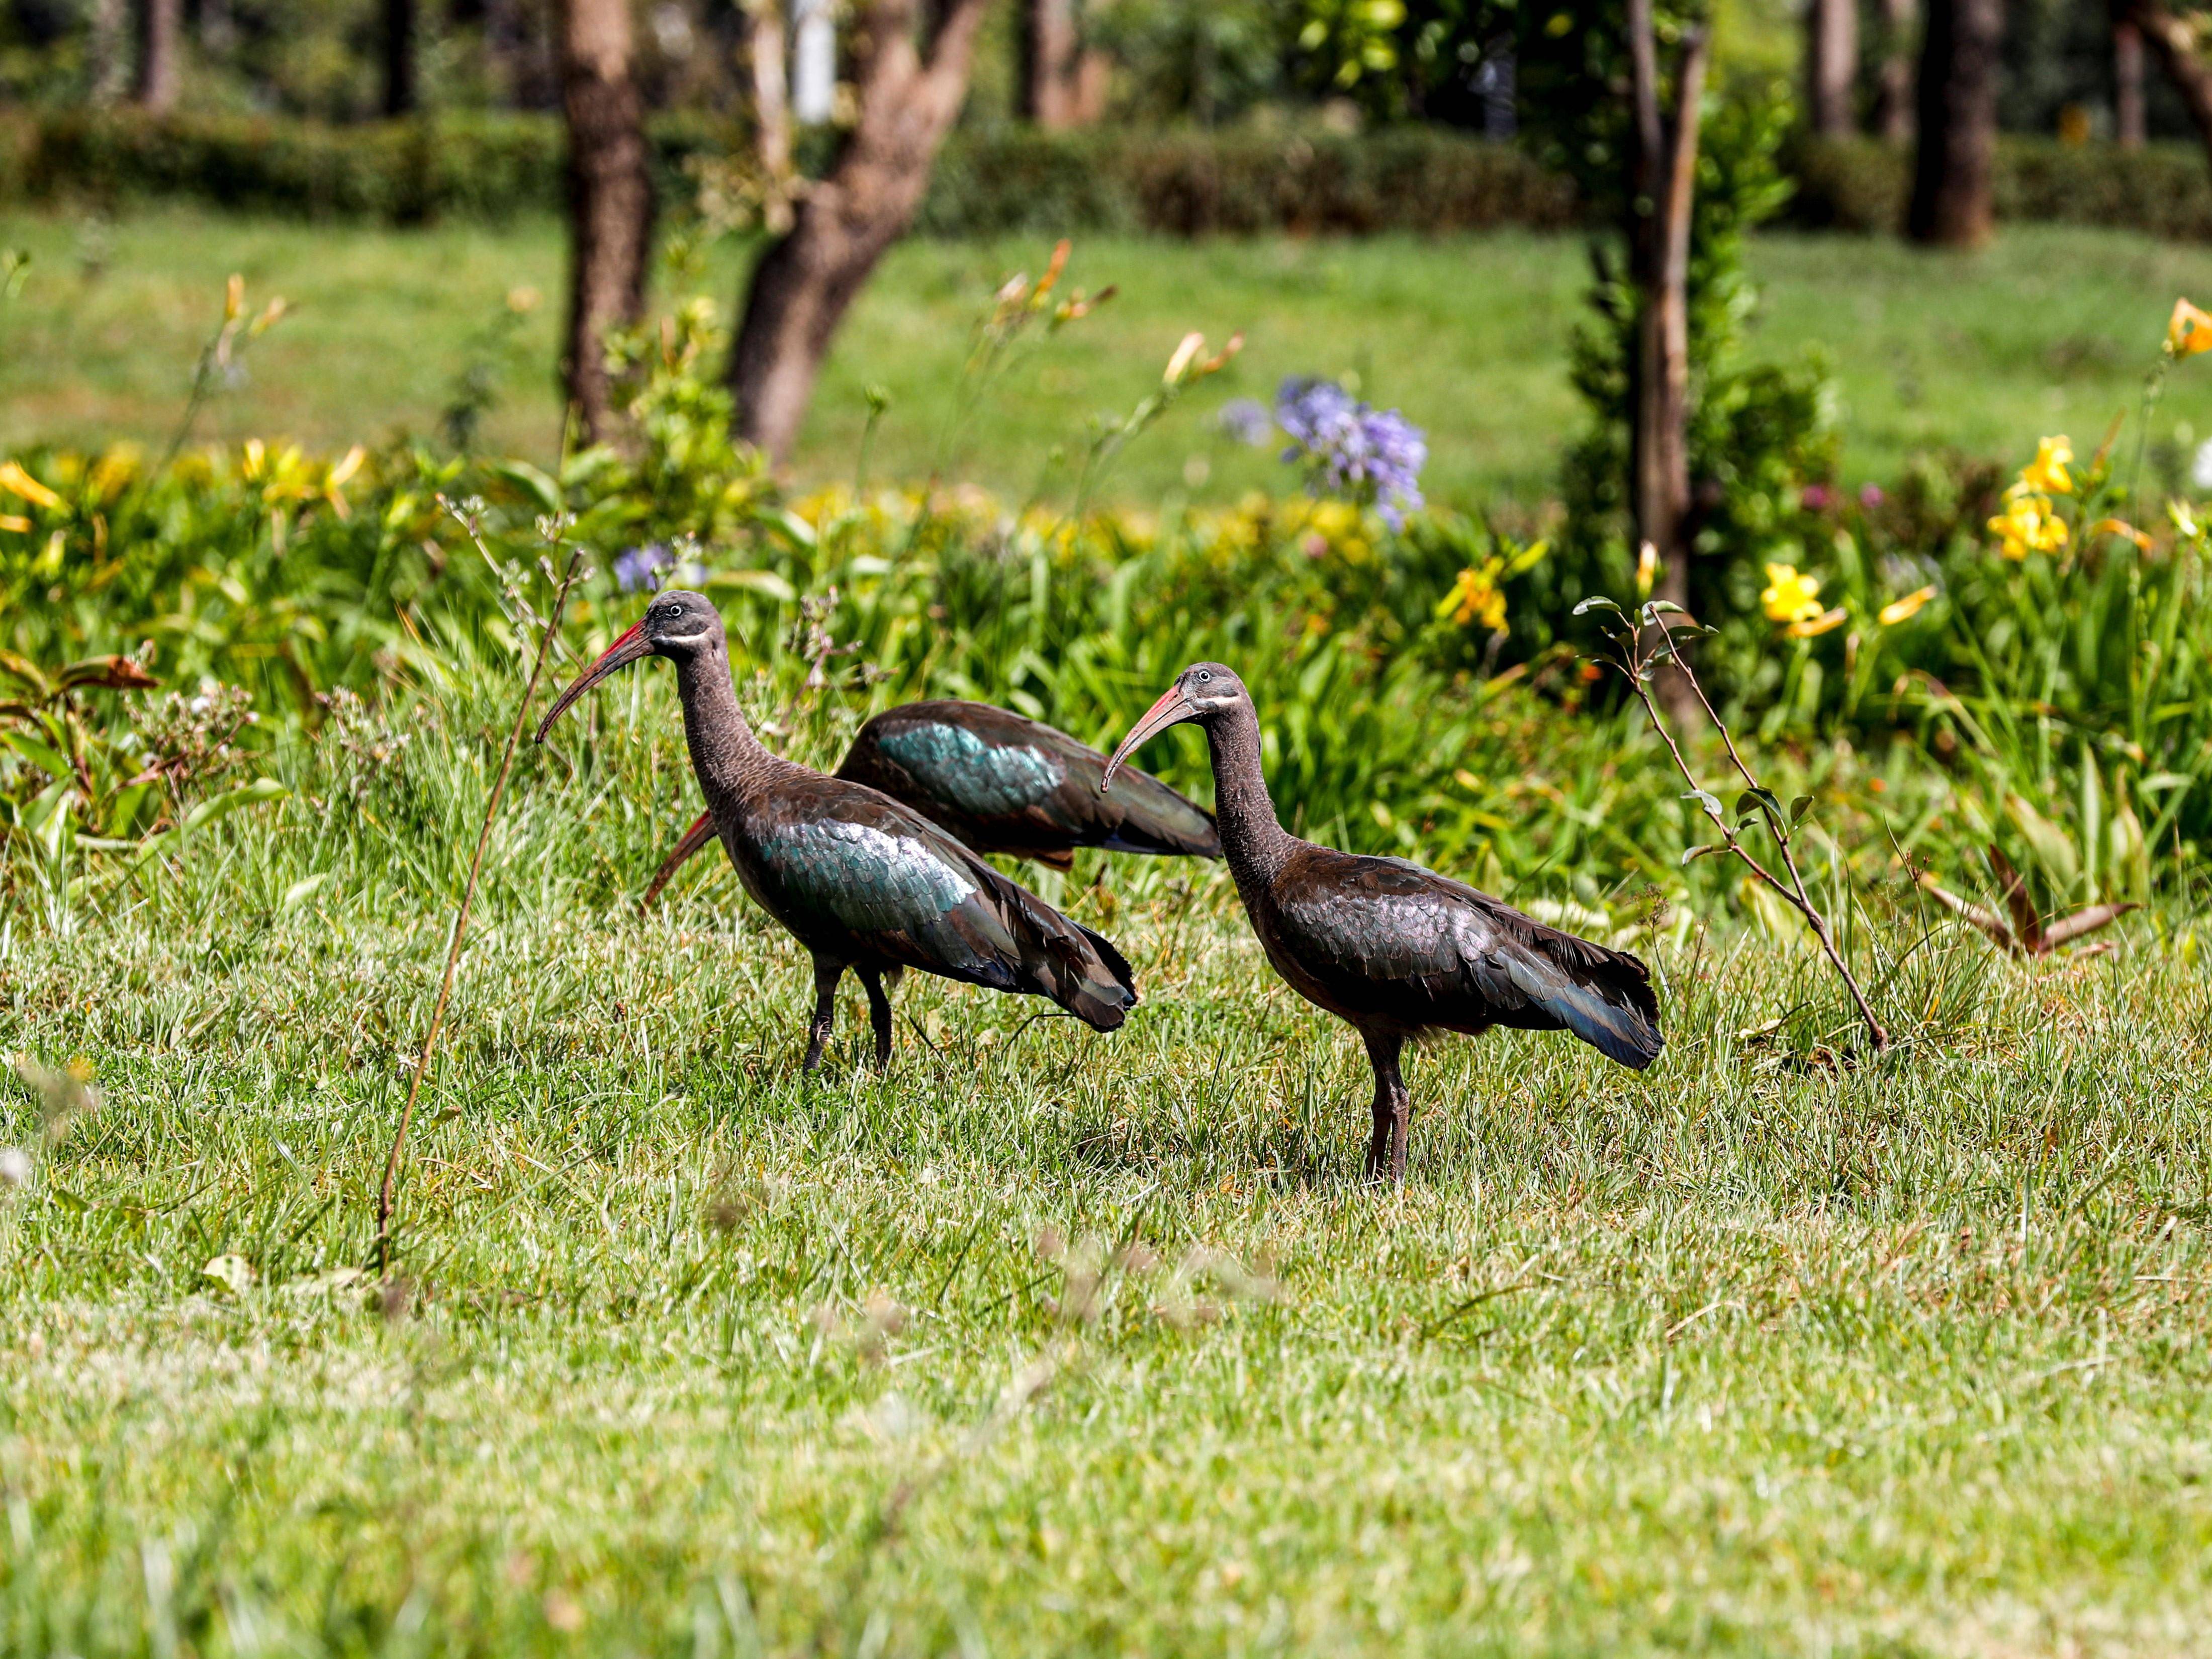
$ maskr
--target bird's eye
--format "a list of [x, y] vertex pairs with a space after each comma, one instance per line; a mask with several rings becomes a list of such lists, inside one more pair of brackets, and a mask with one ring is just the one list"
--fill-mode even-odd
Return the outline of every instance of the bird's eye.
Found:
[[1196, 678], [1200, 684], [1210, 683], [1212, 678], [1210, 672], [1200, 670]]

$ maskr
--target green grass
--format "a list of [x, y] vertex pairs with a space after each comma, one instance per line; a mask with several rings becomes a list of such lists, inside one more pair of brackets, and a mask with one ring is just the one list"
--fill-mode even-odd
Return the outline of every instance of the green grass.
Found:
[[[1265, 396], [1289, 372], [1356, 373], [1367, 396], [1401, 406], [1431, 434], [1431, 494], [1448, 502], [1540, 499], [1553, 487], [1558, 451], [1583, 418], [1565, 380], [1565, 340], [1580, 316], [1586, 269], [1578, 242], [1518, 234], [1446, 240], [1081, 241], [1071, 279], [1089, 287], [1119, 283], [1120, 298], [1013, 372], [992, 395], [945, 471], [1019, 496], [1047, 475], [1053, 448], [1079, 448], [1092, 415], [1133, 404], [1187, 329], [1248, 334], [1244, 359], [1130, 453], [1109, 493], [1149, 503], [1178, 494], [1218, 501], [1285, 482], [1269, 452], [1243, 451], [1208, 434], [1202, 418], [1231, 395]], [[250, 381], [216, 404], [203, 426], [209, 435], [292, 435], [324, 448], [434, 425], [478, 332], [517, 283], [544, 295], [510, 365], [487, 445], [543, 456], [554, 446], [558, 409], [550, 374], [563, 258], [554, 223], [407, 231], [273, 223], [167, 209], [101, 227], [18, 213], [0, 222], [0, 241], [30, 246], [37, 260], [26, 295], [0, 319], [0, 444], [166, 441], [228, 271], [243, 272], [255, 297], [281, 291], [300, 309], [252, 352]], [[1889, 479], [1914, 450], [1947, 446], [2013, 460], [2051, 430], [2089, 446], [2133, 399], [2175, 295], [2212, 293], [2212, 252], [2121, 234], [2048, 227], [2010, 228], [1990, 252], [1969, 258], [1923, 254], [1887, 241], [1776, 236], [1755, 243], [1751, 264], [1767, 295], [1754, 349], [1784, 356], [1820, 347], [1838, 374], [1848, 477]], [[972, 323], [983, 296], [1012, 270], [1042, 268], [1041, 242], [902, 246], [860, 300], [825, 372], [797, 469], [807, 479], [851, 477], [872, 383], [892, 394], [872, 463], [878, 476], [920, 477], [939, 463]], [[2194, 433], [2212, 434], [2212, 383], [2193, 371], [2176, 377], [2169, 404]], [[727, 308], [737, 291], [739, 255], [720, 252], [697, 280]]]
[[[0, 1048], [91, 1058], [106, 1095], [0, 1211], [0, 1644], [20, 1653], [1530, 1653], [2111, 1654], [2212, 1650], [2212, 1364], [2207, 1346], [2212, 982], [2138, 917], [2114, 957], [2014, 969], [1943, 933], [1887, 999], [1924, 1038], [1893, 1064], [1846, 1070], [1778, 1052], [1756, 1029], [1835, 998], [1802, 953], [1725, 931], [1665, 950], [1667, 1055], [1635, 1075], [1555, 1035], [1449, 1041], [1416, 1057], [1413, 1171], [1399, 1196], [1356, 1185], [1369, 1084], [1357, 1043], [1267, 974], [1218, 872], [1095, 861], [1050, 890], [1129, 949], [1146, 1002], [1115, 1036], [1029, 1020], [1036, 1004], [910, 981], [892, 1078], [854, 1073], [854, 997], [826, 1081], [796, 1075], [806, 981], [799, 953], [703, 862], [652, 921], [627, 906], [690, 797], [665, 680], [636, 675], [550, 750], [525, 756], [404, 1194], [400, 1273], [386, 1297], [316, 1278], [366, 1256], [373, 1192], [511, 685], [400, 702], [401, 758], [284, 750], [291, 799], [231, 817], [108, 902], [0, 908]], [[36, 1139], [36, 1103], [12, 1084], [0, 1097], [0, 1144]]]

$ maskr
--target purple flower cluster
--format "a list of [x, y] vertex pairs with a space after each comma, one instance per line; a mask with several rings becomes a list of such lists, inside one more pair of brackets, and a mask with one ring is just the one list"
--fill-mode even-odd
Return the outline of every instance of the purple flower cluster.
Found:
[[659, 574], [677, 563], [677, 553], [665, 543], [655, 543], [625, 550], [612, 561], [612, 571], [621, 592], [629, 593], [647, 589], [658, 590]]
[[1405, 514], [1419, 509], [1424, 501], [1417, 481], [1427, 455], [1425, 434], [1395, 410], [1378, 410], [1357, 399], [1334, 381], [1295, 376], [1282, 382], [1275, 404], [1274, 418], [1293, 441], [1282, 459], [1303, 465], [1313, 493], [1338, 495], [1373, 507], [1392, 529], [1402, 529]]
[[1251, 398], [1236, 398], [1224, 404], [1216, 414], [1215, 420], [1218, 429], [1234, 441], [1256, 448], [1267, 443], [1273, 428], [1272, 417], [1264, 405]]

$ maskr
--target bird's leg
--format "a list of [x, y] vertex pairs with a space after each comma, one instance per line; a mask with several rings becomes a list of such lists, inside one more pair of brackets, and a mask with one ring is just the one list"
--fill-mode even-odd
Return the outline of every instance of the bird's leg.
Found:
[[1365, 1179], [1378, 1183], [1387, 1177], [1392, 1185], [1403, 1186], [1410, 1113], [1410, 1096], [1399, 1071], [1403, 1037], [1382, 1032], [1362, 1032], [1376, 1080], [1372, 1114], [1372, 1132], [1364, 1164]]
[[880, 1072], [888, 1069], [891, 1052], [893, 1024], [891, 1007], [878, 970], [863, 967], [854, 970], [867, 995], [875, 1042], [875, 1066]]
[[810, 1073], [818, 1070], [834, 1024], [836, 989], [845, 966], [817, 957], [814, 963], [816, 1003], [809, 1030], [809, 1043], [802, 1069]]

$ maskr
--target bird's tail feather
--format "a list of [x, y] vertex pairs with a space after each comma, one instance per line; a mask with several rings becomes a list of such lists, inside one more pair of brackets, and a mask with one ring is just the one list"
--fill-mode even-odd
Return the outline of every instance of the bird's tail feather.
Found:
[[1060, 913], [1036, 896], [994, 872], [1027, 926], [1020, 937], [1025, 988], [1044, 995], [1098, 1031], [1117, 1030], [1138, 1000], [1131, 966], [1111, 941]]
[[1634, 957], [1572, 940], [1571, 959], [1561, 962], [1559, 952], [1541, 948], [1551, 941], [1540, 940], [1536, 950], [1510, 963], [1509, 972], [1516, 988], [1569, 1030], [1620, 1064], [1641, 1071], [1655, 1061], [1664, 1046], [1656, 1007], [1643, 965]]

